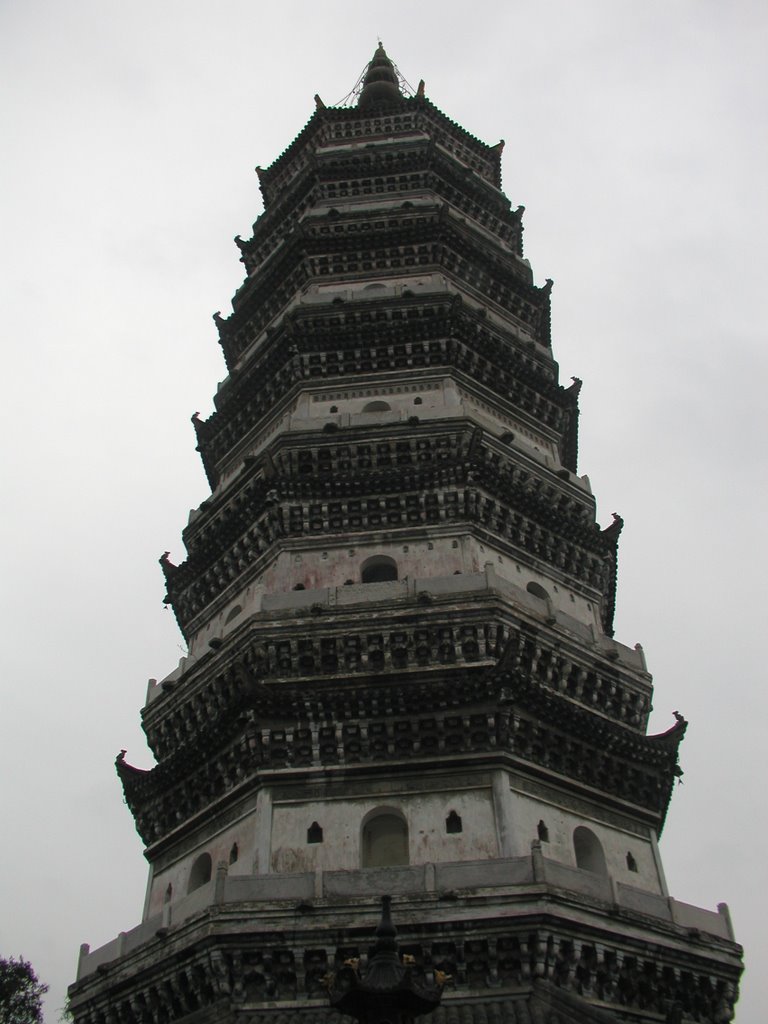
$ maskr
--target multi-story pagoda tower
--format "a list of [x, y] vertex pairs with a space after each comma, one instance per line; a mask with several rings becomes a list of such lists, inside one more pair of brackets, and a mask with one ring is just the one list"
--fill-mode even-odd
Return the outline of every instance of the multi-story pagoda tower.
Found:
[[252, 1020], [314, 1024], [330, 1020], [326, 976], [366, 952], [387, 893], [408, 963], [450, 975], [437, 1019], [450, 1023], [731, 1020], [742, 960], [724, 904], [712, 913], [669, 897], [656, 844], [676, 777], [683, 718], [661, 735], [646, 735], [652, 688], [642, 651], [617, 643], [612, 630], [620, 517], [601, 529], [588, 480], [577, 475], [578, 381], [562, 387], [550, 345], [550, 280], [539, 287], [523, 254], [521, 213], [501, 193], [501, 145], [486, 146], [445, 116], [423, 94], [404, 95], [396, 69], [379, 46], [352, 107], [318, 108], [289, 148], [259, 177], [265, 206], [249, 240], [236, 239], [246, 271], [229, 316], [215, 318], [228, 371], [210, 418], [194, 422], [212, 495], [189, 517], [181, 566], [163, 556], [168, 598], [189, 647], [177, 670], [149, 689], [142, 722], [158, 764], [145, 772], [118, 758], [117, 769], [151, 869], [142, 923], [99, 950], [83, 948], [70, 1002], [77, 1024]]

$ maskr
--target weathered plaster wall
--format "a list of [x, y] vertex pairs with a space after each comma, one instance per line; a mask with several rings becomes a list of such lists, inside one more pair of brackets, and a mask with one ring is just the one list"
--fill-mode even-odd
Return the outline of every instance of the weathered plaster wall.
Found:
[[[537, 825], [541, 819], [548, 829], [548, 841], [541, 844], [544, 857], [575, 867], [576, 863], [573, 841], [574, 830], [580, 825], [590, 828], [602, 845], [608, 873], [617, 881], [658, 894], [664, 894], [664, 886], [658, 870], [651, 836], [642, 836], [583, 813], [572, 813], [557, 805], [511, 789], [510, 812], [511, 825], [510, 832], [511, 839], [510, 856], [524, 856], [530, 852], [532, 840], [538, 839]], [[631, 853], [637, 863], [637, 872], [630, 871], [627, 865], [627, 853]]]
[[229, 875], [248, 875], [253, 872], [257, 838], [256, 814], [251, 812], [237, 823], [213, 835], [191, 852], [186, 853], [151, 877], [148, 898], [145, 908], [144, 919], [161, 913], [165, 902], [168, 885], [172, 885], [172, 902], [186, 896], [192, 867], [201, 854], [208, 853], [211, 857], [213, 874], [215, 875], [217, 862], [223, 861], [228, 864], [233, 845], [237, 844], [238, 852], [237, 860], [228, 867]]
[[455, 572], [471, 571], [462, 539], [443, 537], [433, 541], [417, 540], [404, 543], [374, 543], [356, 544], [296, 552], [283, 551], [264, 574], [264, 588], [267, 593], [291, 590], [298, 584], [308, 589], [343, 586], [348, 581], [360, 583], [363, 564], [373, 555], [382, 555], [392, 558], [397, 565], [399, 579], [450, 575]]
[[[414, 416], [422, 423], [448, 418], [463, 418], [482, 427], [495, 437], [505, 438], [504, 443], [550, 469], [561, 468], [557, 446], [540, 430], [536, 430], [525, 420], [482, 398], [480, 393], [468, 390], [451, 376], [421, 377], [417, 380], [402, 377], [397, 380], [375, 379], [349, 386], [331, 384], [323, 389], [304, 389], [277, 408], [273, 417], [257, 432], [248, 436], [221, 468], [215, 494], [221, 493], [242, 472], [244, 456], [257, 456], [276, 435], [294, 432], [318, 432], [328, 425], [343, 429], [407, 421]], [[588, 478], [572, 476], [571, 482], [581, 490], [590, 492]], [[371, 403], [385, 403], [389, 409], [368, 410]], [[190, 523], [196, 518], [198, 510], [190, 512]]]
[[[394, 798], [331, 798], [319, 803], [295, 801], [288, 803], [277, 802], [273, 805], [271, 870], [275, 872], [325, 870], [355, 870], [361, 867], [361, 833], [363, 824], [374, 812], [392, 810], [403, 815], [408, 825], [409, 864], [470, 860], [497, 857], [499, 853], [490, 789], [414, 793]], [[455, 834], [446, 833], [446, 818], [452, 809], [462, 818], [463, 832]], [[323, 843], [307, 843], [307, 830], [315, 821], [323, 828]]]
[[[225, 636], [249, 616], [261, 612], [265, 596], [295, 592], [288, 602], [298, 608], [318, 602], [353, 603], [395, 598], [397, 587], [381, 590], [373, 583], [360, 590], [361, 570], [367, 559], [375, 555], [384, 555], [396, 561], [403, 598], [408, 594], [407, 581], [417, 581], [420, 589], [430, 589], [430, 580], [434, 580], [434, 593], [441, 592], [442, 581], [458, 575], [483, 574], [490, 567], [494, 578], [488, 583], [507, 595], [511, 603], [545, 619], [555, 615], [567, 618], [594, 632], [595, 637], [602, 634], [598, 605], [578, 593], [468, 535], [463, 533], [454, 536], [444, 535], [429, 541], [417, 538], [408, 542], [329, 545], [318, 550], [285, 549], [279, 552], [258, 581], [247, 587], [190, 639], [189, 654], [194, 657], [204, 652], [211, 638]], [[351, 586], [355, 589], [332, 596], [308, 592]], [[527, 592], [528, 584], [536, 584], [546, 591], [548, 600]]]
[[[554, 802], [514, 790], [505, 771], [498, 772], [507, 791], [495, 794], [490, 786], [480, 782], [474, 788], [460, 788], [455, 781], [443, 789], [422, 789], [413, 778], [400, 790], [382, 783], [368, 796], [326, 791], [322, 799], [274, 798], [266, 789], [257, 809], [156, 873], [151, 879], [144, 919], [162, 912], [169, 882], [173, 892], [173, 901], [186, 896], [192, 867], [202, 853], [210, 854], [214, 873], [218, 861], [228, 862], [232, 845], [238, 845], [238, 860], [228, 868], [232, 876], [267, 872], [358, 871], [362, 866], [362, 827], [376, 813], [394, 812], [404, 817], [408, 827], [409, 865], [489, 860], [501, 856], [528, 857], [541, 820], [546, 826], [549, 838], [542, 843], [542, 853], [550, 860], [576, 868], [573, 834], [578, 825], [590, 828], [603, 846], [608, 874], [618, 882], [661, 896], [666, 895], [654, 850], [653, 839], [581, 812], [573, 813]], [[452, 810], [461, 818], [462, 832], [447, 833], [446, 820]], [[322, 842], [308, 843], [308, 829], [316, 822], [322, 829]], [[634, 857], [638, 871], [630, 871], [626, 858], [628, 851]]]

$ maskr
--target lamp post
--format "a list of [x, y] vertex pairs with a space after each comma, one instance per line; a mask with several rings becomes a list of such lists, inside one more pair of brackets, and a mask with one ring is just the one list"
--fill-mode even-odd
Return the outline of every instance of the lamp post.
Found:
[[382, 916], [375, 933], [376, 940], [365, 966], [361, 970], [359, 960], [348, 960], [340, 969], [328, 976], [329, 1004], [339, 1012], [353, 1017], [362, 1024], [412, 1024], [415, 1018], [433, 1012], [440, 1003], [444, 985], [449, 976], [437, 971], [427, 973], [407, 956], [400, 958], [390, 911], [391, 896], [382, 896]]

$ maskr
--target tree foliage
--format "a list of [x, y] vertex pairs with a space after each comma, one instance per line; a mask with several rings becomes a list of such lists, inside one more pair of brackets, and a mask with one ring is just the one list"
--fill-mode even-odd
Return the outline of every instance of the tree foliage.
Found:
[[7, 959], [0, 957], [0, 1024], [42, 1024], [42, 997], [48, 990], [48, 986], [39, 981], [31, 965], [20, 957]]

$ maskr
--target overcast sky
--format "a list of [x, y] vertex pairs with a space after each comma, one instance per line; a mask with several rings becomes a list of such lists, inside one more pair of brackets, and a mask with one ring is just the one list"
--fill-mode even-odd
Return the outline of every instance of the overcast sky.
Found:
[[673, 896], [709, 909], [726, 900], [748, 959], [738, 1024], [759, 1024], [768, 1001], [765, 969], [766, 775], [766, 413], [767, 83], [768, 5], [762, 0], [551, 0], [539, 4], [389, 0], [388, 4], [68, 0], [4, 0], [0, 3], [1, 133], [2, 461], [0, 812], [0, 955], [23, 954], [51, 986], [45, 1022], [55, 1024], [82, 941], [97, 947], [140, 921], [147, 867], [112, 765], [120, 748], [140, 767], [152, 764], [138, 721], [148, 677], [165, 676], [181, 655], [182, 639], [162, 601], [161, 552], [182, 560], [181, 528], [207, 491], [189, 417], [209, 413], [216, 382], [225, 375], [211, 313], [227, 310], [243, 271], [231, 237], [248, 233], [261, 208], [254, 165], [269, 165], [311, 116], [317, 91], [330, 106], [348, 93], [381, 37], [404, 76], [452, 118], [491, 145], [504, 138], [503, 186], [513, 205], [525, 204], [525, 246], [539, 284], [553, 277], [553, 339], [563, 381], [583, 377], [580, 470], [593, 481], [602, 526], [618, 511], [627, 520], [620, 548], [617, 639], [643, 644], [656, 687], [652, 731], [668, 729], [677, 709], [692, 723], [682, 749], [683, 783], [675, 792], [660, 849]]

